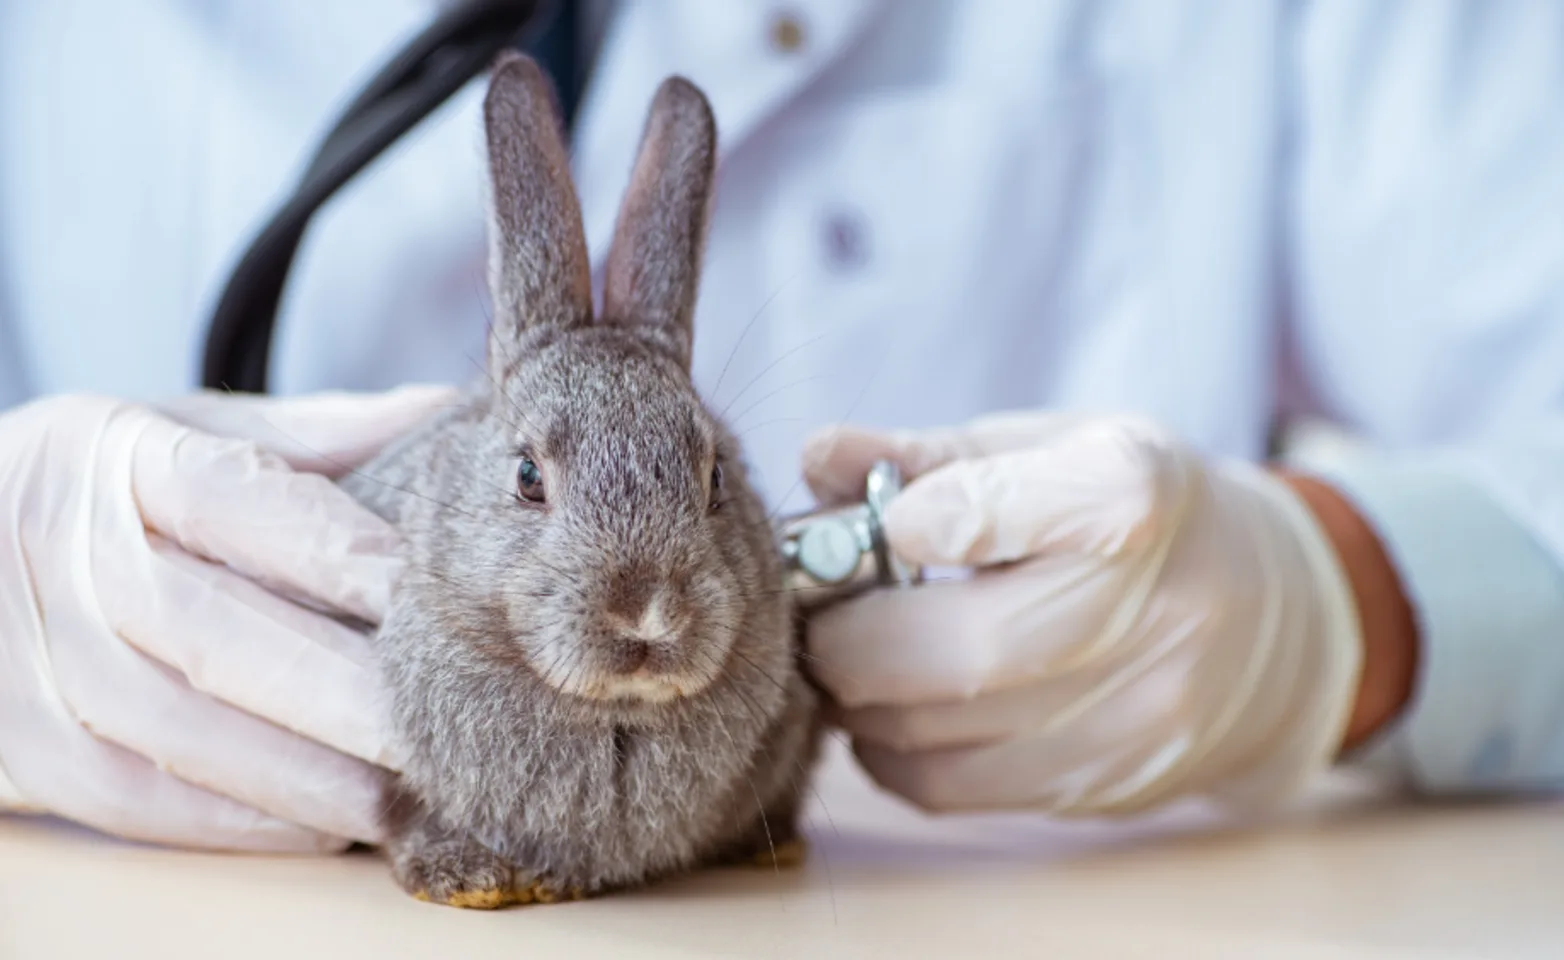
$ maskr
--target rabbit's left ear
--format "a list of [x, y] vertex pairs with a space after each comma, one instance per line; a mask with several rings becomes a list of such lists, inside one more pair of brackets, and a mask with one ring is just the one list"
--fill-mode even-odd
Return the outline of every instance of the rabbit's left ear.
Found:
[[655, 331], [688, 370], [693, 340], [692, 323], [712, 193], [716, 158], [716, 125], [709, 103], [700, 90], [682, 77], [670, 77], [661, 84], [652, 103], [629, 185], [621, 207], [605, 270], [602, 322], [642, 326]]
[[509, 344], [527, 330], [545, 326], [574, 327], [590, 323], [592, 316], [590, 268], [578, 201], [571, 179], [567, 152], [550, 82], [533, 59], [509, 50], [496, 58], [483, 107], [491, 178], [490, 217], [490, 286], [496, 303], [491, 346], [499, 357], [507, 357]]

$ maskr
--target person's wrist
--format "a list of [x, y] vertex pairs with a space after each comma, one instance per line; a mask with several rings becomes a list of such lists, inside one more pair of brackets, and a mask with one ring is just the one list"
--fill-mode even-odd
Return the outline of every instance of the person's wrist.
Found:
[[1395, 568], [1377, 533], [1346, 497], [1329, 484], [1307, 475], [1279, 469], [1276, 473], [1309, 509], [1335, 552], [1351, 588], [1359, 615], [1363, 654], [1357, 690], [1340, 749], [1344, 753], [1358, 747], [1397, 719], [1406, 710], [1414, 690], [1419, 646], [1415, 616]]

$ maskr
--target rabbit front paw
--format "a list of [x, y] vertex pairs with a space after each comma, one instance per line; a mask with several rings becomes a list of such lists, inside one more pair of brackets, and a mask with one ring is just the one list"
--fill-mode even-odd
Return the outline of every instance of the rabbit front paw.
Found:
[[515, 905], [561, 902], [584, 899], [583, 891], [567, 889], [517, 870], [512, 865], [482, 846], [467, 838], [417, 839], [401, 844], [394, 857], [393, 874], [404, 890], [418, 900], [466, 909], [493, 910]]
[[463, 831], [449, 828], [414, 800], [401, 794], [392, 802], [391, 840], [386, 844], [394, 878], [405, 891], [418, 900], [467, 909], [491, 910], [519, 904], [551, 903], [584, 898], [581, 892], [548, 881], [530, 872], [523, 871]]
[[420, 838], [402, 845], [394, 857], [393, 873], [400, 885], [416, 899], [466, 909], [496, 909], [522, 901], [515, 895], [516, 879], [513, 867], [487, 849], [465, 838], [432, 840]]

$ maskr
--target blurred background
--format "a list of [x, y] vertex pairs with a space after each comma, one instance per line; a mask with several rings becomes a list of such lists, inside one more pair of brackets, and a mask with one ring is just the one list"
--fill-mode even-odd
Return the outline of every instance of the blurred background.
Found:
[[[1564, 253], [1556, 202], [1564, 197], [1564, 122], [1559, 115], [1564, 14], [1554, 2], [1315, 0], [640, 0], [542, 3], [513, 43], [539, 57], [556, 81], [593, 261], [600, 268], [647, 104], [657, 81], [680, 72], [707, 92], [720, 125], [720, 179], [696, 324], [696, 383], [742, 434], [767, 496], [782, 506], [804, 506], [796, 456], [804, 436], [830, 422], [921, 428], [1008, 408], [1056, 407], [1149, 412], [1209, 452], [1254, 458], [1277, 453], [1282, 436], [1350, 437], [1391, 447], [1462, 441], [1560, 403]], [[71, 389], [145, 398], [199, 387], [209, 324], [231, 273], [275, 211], [292, 197], [326, 133], [368, 80], [440, 16], [507, 4], [428, 0], [49, 0], [0, 0], [0, 406]], [[485, 351], [485, 176], [477, 81], [470, 82], [321, 205], [303, 237], [278, 310], [269, 388], [282, 393], [471, 379]]]

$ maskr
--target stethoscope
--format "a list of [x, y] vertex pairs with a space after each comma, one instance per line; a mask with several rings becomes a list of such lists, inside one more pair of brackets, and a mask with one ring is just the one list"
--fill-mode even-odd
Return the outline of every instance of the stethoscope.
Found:
[[[545, 0], [467, 0], [448, 9], [386, 64], [353, 99], [317, 149], [294, 192], [258, 234], [230, 276], [210, 322], [201, 372], [205, 388], [251, 393], [266, 393], [275, 318], [292, 261], [314, 212], [368, 164], [485, 70], [502, 48], [516, 44], [559, 7]], [[813, 609], [873, 587], [907, 587], [921, 581], [923, 571], [896, 558], [888, 547], [883, 528], [885, 509], [901, 490], [902, 479], [894, 464], [880, 461], [869, 470], [862, 502], [785, 517], [777, 525], [789, 591], [800, 608]]]

